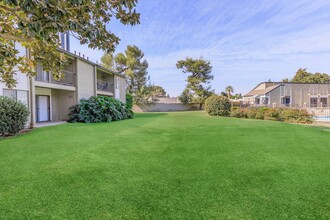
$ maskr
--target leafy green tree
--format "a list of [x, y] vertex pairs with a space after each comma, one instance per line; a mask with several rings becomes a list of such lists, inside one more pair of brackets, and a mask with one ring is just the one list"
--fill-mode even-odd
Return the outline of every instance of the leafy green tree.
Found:
[[154, 85], [152, 85], [151, 88], [151, 94], [153, 97], [160, 98], [166, 97], [166, 93], [167, 94], [164, 88], [160, 86]]
[[178, 97], [181, 102], [184, 103], [191, 103], [193, 99], [193, 94], [191, 92], [189, 88], [185, 88], [184, 90], [179, 97]]
[[232, 97], [231, 93], [235, 92], [234, 91], [233, 87], [231, 86], [227, 86], [225, 89], [225, 90], [229, 99], [230, 98]]
[[222, 96], [228, 97], [228, 93], [227, 93], [223, 91], [219, 94]]
[[[140, 14], [135, 11], [137, 0], [63, 0], [0, 0], [0, 61], [1, 65], [0, 72], [0, 81], [3, 82], [10, 88], [14, 87], [17, 83], [15, 79], [16, 68], [22, 72], [30, 76], [35, 76], [35, 68], [38, 61], [46, 71], [51, 71], [56, 80], [62, 77], [62, 70], [67, 60], [64, 54], [57, 49], [60, 44], [59, 33], [70, 32], [79, 40], [81, 44], [86, 44], [93, 49], [97, 48], [109, 52], [113, 51], [120, 40], [115, 34], [106, 29], [106, 25], [115, 19], [119, 20], [123, 25], [135, 25], [139, 23]], [[29, 53], [27, 57], [19, 55], [19, 51], [15, 47], [15, 42], [19, 42], [20, 44], [28, 49]]]
[[207, 86], [213, 78], [212, 71], [212, 67], [209, 61], [203, 59], [203, 58], [196, 59], [188, 58], [184, 59], [186, 60], [181, 60], [177, 61], [176, 65], [178, 69], [180, 69], [185, 73], [189, 73], [187, 80], [187, 88], [192, 95], [192, 99], [191, 102], [200, 103], [200, 109], [207, 98], [215, 92], [210, 90], [210, 86]]
[[147, 70], [148, 66], [148, 63], [146, 59], [144, 59], [144, 53], [136, 45], [132, 46], [128, 45], [124, 53], [120, 53], [115, 56], [116, 70], [122, 73], [126, 76], [128, 85], [127, 89], [128, 93], [133, 95], [135, 101], [141, 100], [146, 95], [149, 88], [147, 88], [148, 74]]
[[330, 78], [330, 77], [328, 74], [324, 73], [316, 73], [314, 74], [306, 71], [308, 70], [305, 67], [304, 69], [300, 68], [296, 73], [294, 77], [291, 81], [291, 82], [304, 83], [328, 83]]
[[296, 73], [294, 77], [291, 81], [292, 82], [307, 82], [308, 78], [313, 74], [308, 72], [307, 71], [306, 67], [305, 69], [300, 68]]
[[241, 93], [237, 93], [233, 95], [230, 97], [233, 99], [242, 99], [243, 98]]
[[115, 67], [114, 58], [112, 53], [104, 53], [104, 54], [101, 58], [101, 65], [106, 68], [110, 69], [114, 69]]

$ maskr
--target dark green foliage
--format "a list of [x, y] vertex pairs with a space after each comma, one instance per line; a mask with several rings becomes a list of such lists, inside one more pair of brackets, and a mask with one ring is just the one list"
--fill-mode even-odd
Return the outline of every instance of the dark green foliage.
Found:
[[191, 103], [193, 99], [193, 95], [190, 90], [191, 89], [185, 88], [184, 90], [179, 97], [179, 100], [183, 103]]
[[183, 73], [188, 73], [187, 82], [188, 83], [185, 89], [181, 95], [179, 99], [184, 103], [199, 103], [201, 108], [204, 103], [206, 99], [214, 94], [214, 90], [211, 90], [211, 86], [208, 86], [213, 79], [213, 75], [211, 74], [212, 70], [212, 66], [209, 60], [204, 60], [202, 57], [198, 59], [186, 58], [185, 60], [181, 60], [177, 61], [176, 65], [178, 69], [181, 69]]
[[208, 114], [212, 116], [230, 116], [231, 106], [230, 100], [227, 97], [214, 95], [206, 99], [205, 104], [205, 109]]
[[14, 135], [18, 133], [23, 129], [24, 129], [25, 125], [28, 120], [29, 111], [26, 105], [19, 101], [17, 101], [11, 98], [0, 96], [0, 136], [10, 135]]
[[236, 107], [232, 109], [231, 115], [232, 117], [241, 118], [259, 119], [272, 120], [289, 122], [298, 123], [309, 124], [313, 122], [312, 117], [306, 110], [287, 108], [278, 108], [260, 107], [242, 108]]
[[148, 86], [147, 85], [148, 79], [148, 72], [147, 70], [149, 65], [146, 59], [144, 59], [144, 52], [135, 45], [128, 45], [124, 53], [120, 53], [115, 56], [114, 59], [116, 66], [116, 70], [126, 76], [127, 88], [128, 93], [132, 94], [135, 102], [137, 102], [144, 98], [146, 91], [144, 87]]
[[102, 96], [96, 96], [89, 99], [81, 99], [79, 104], [70, 107], [69, 119], [68, 122], [76, 122], [91, 123], [106, 122], [122, 120], [126, 119], [133, 118], [133, 114], [132, 110], [128, 108], [125, 104], [116, 99], [110, 97]]
[[[328, 74], [324, 73], [318, 73], [318, 72], [313, 74], [313, 73], [308, 72], [306, 68], [304, 69], [300, 68], [296, 73], [294, 77], [291, 81], [291, 82], [302, 83], [329, 83], [330, 76]], [[285, 78], [284, 82], [286, 80]]]
[[128, 109], [132, 110], [134, 101], [133, 98], [133, 96], [131, 94], [127, 93], [126, 96], [126, 105]]

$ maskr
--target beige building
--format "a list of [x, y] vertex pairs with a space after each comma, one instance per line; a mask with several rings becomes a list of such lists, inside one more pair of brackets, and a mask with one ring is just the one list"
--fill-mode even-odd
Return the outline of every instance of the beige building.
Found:
[[295, 83], [273, 82], [263, 82], [258, 85], [248, 93], [243, 96], [244, 103], [249, 105], [256, 106], [284, 107], [293, 107], [297, 108], [308, 107], [329, 107], [330, 97], [330, 83], [323, 84], [305, 83]]
[[[58, 81], [53, 78], [51, 73], [44, 71], [42, 66], [38, 65], [36, 69], [37, 73], [36, 77], [30, 78], [20, 72], [16, 76], [18, 83], [15, 89], [9, 90], [5, 85], [0, 83], [0, 95], [8, 96], [24, 102], [28, 105], [30, 112], [30, 118], [31, 128], [40, 122], [52, 122], [68, 120], [69, 107], [78, 103], [80, 99], [84, 98], [88, 99], [92, 96], [102, 95], [116, 98], [123, 102], [126, 102], [126, 82], [124, 76], [112, 70], [103, 67], [97, 64], [92, 62], [85, 58], [69, 52], [69, 38], [67, 37], [63, 40], [67, 40], [62, 46], [60, 50], [68, 56], [70, 61], [63, 71], [65, 77]], [[26, 49], [17, 44], [17, 48], [22, 54], [26, 54]]]

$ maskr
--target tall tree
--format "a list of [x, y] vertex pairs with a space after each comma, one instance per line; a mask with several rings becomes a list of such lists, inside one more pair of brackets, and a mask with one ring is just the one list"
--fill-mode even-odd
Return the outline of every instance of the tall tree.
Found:
[[127, 89], [128, 93], [131, 93], [136, 101], [138, 97], [143, 95], [143, 91], [145, 91], [145, 86], [147, 85], [148, 77], [148, 71], [147, 73], [148, 64], [147, 60], [142, 58], [144, 58], [144, 53], [136, 45], [132, 46], [128, 45], [124, 53], [120, 53], [115, 56], [116, 69], [125, 75], [127, 79], [128, 88]]
[[225, 90], [227, 94], [228, 98], [231, 98], [231, 94], [235, 91], [234, 90], [232, 86], [227, 86], [225, 89]]
[[166, 93], [167, 94], [164, 88], [160, 86], [154, 85], [152, 85], [151, 88], [151, 95], [157, 98], [159, 98], [166, 97]]
[[181, 102], [184, 103], [191, 103], [193, 98], [193, 94], [191, 92], [189, 88], [185, 88], [184, 90], [179, 97], [178, 97]]
[[[116, 19], [125, 25], [127, 24], [134, 25], [139, 23], [140, 14], [135, 11], [137, 0], [69, 0], [0, 0], [0, 61], [1, 65], [0, 72], [0, 82], [3, 82], [10, 88], [14, 87], [17, 83], [14, 76], [16, 68], [30, 76], [35, 76], [35, 71], [36, 63], [40, 62], [44, 69], [51, 72], [56, 80], [62, 77], [62, 71], [67, 59], [58, 49], [60, 42], [59, 33], [70, 32], [79, 40], [81, 44], [86, 44], [93, 49], [97, 48], [109, 52], [113, 51], [120, 40], [115, 34], [105, 28], [111, 20]], [[15, 42], [19, 42], [30, 51], [27, 57], [19, 55], [19, 51], [15, 49]]]
[[318, 73], [318, 72], [314, 74], [307, 71], [307, 70], [305, 67], [304, 69], [300, 68], [296, 73], [294, 77], [291, 81], [291, 82], [304, 83], [327, 83], [330, 81], [330, 77], [328, 74], [324, 73]]
[[101, 65], [105, 67], [106, 68], [110, 69], [114, 69], [115, 67], [114, 58], [112, 53], [104, 53], [104, 54], [101, 58]]
[[192, 102], [199, 103], [201, 108], [206, 99], [214, 92], [209, 89], [211, 89], [209, 85], [208, 85], [213, 78], [212, 71], [212, 67], [209, 61], [202, 59], [204, 58], [195, 59], [189, 58], [184, 59], [186, 60], [181, 60], [176, 63], [177, 68], [182, 70], [184, 74], [185, 73], [189, 73], [189, 74], [187, 78], [187, 89], [191, 92], [193, 97]]

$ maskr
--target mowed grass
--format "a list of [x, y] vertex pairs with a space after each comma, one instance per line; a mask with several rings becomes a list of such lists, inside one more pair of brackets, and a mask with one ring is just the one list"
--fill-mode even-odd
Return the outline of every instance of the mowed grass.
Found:
[[161, 113], [139, 114], [132, 120], [98, 124], [68, 124], [52, 127], [36, 129], [30, 133], [13, 138], [0, 140], [0, 218], [9, 219], [330, 219], [330, 131], [326, 129], [278, 122], [215, 117], [210, 117], [202, 112], [183, 112], [181, 113]]

